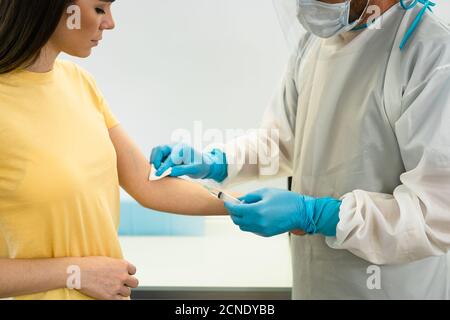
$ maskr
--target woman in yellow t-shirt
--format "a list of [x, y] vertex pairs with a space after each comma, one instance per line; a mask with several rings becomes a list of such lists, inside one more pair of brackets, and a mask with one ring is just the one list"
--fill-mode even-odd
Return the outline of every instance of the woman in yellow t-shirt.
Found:
[[[169, 178], [154, 182], [148, 180], [151, 165], [126, 134], [115, 118], [90, 75], [73, 63], [60, 61], [56, 58], [62, 52], [79, 57], [87, 57], [102, 38], [103, 31], [115, 28], [110, 6], [114, 0], [0, 0], [0, 298], [9, 297], [20, 299], [129, 299], [131, 289], [138, 285], [135, 266], [123, 259], [117, 232], [119, 221], [119, 185], [123, 188], [143, 206], [157, 210], [177, 213], [211, 215], [226, 214], [222, 201], [213, 198], [201, 187], [183, 180]], [[68, 272], [72, 272], [82, 277], [68, 278]]]

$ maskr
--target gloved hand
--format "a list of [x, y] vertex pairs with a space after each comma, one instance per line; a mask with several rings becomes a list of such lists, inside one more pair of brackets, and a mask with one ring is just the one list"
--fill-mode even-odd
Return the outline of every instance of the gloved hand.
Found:
[[234, 223], [239, 226], [241, 230], [251, 232], [263, 236], [268, 237], [284, 233], [293, 230], [303, 230], [308, 234], [313, 234], [320, 233], [326, 236], [336, 236], [336, 228], [339, 221], [339, 212], [341, 201], [331, 198], [315, 198], [284, 190], [278, 189], [262, 189], [240, 198], [245, 204], [234, 204], [226, 202], [225, 206], [229, 213]]
[[171, 177], [188, 176], [195, 179], [212, 179], [218, 182], [222, 182], [228, 175], [226, 157], [224, 153], [218, 149], [215, 149], [208, 153], [200, 153], [188, 145], [184, 144], [177, 144], [174, 146], [165, 145], [156, 147], [151, 152], [150, 163], [154, 165], [157, 170], [156, 175], [160, 176], [171, 167], [172, 169]]

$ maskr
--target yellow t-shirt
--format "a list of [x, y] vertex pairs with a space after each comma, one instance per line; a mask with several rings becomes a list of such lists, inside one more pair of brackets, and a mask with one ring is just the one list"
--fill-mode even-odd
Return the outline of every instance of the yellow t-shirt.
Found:
[[[116, 153], [107, 131], [118, 124], [91, 77], [79, 67], [72, 63], [58, 60], [51, 72], [41, 74], [23, 71], [0, 75], [0, 257], [18, 259], [99, 256], [123, 258], [117, 232], [119, 223], [120, 200]], [[20, 299], [85, 299], [89, 298], [74, 290], [61, 289], [15, 298]]]

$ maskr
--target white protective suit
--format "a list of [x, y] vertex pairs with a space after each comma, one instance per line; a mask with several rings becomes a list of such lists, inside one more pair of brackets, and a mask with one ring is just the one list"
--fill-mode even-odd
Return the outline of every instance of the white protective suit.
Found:
[[[293, 299], [448, 299], [450, 292], [450, 261], [447, 254], [450, 247], [450, 30], [432, 14], [427, 12], [402, 52], [398, 46], [422, 6], [405, 12], [398, 3], [382, 15], [382, 29], [353, 31], [328, 39], [321, 39], [306, 33], [301, 39], [296, 55], [292, 57], [281, 89], [265, 115], [262, 127], [278, 129], [280, 133], [280, 169], [277, 176], [293, 176], [293, 191], [317, 197], [332, 196], [343, 200], [335, 239], [320, 236], [290, 236], [293, 261]], [[251, 157], [256, 151], [258, 136], [243, 136], [227, 146], [225, 150], [230, 163], [243, 156]], [[229, 164], [229, 176], [224, 183], [263, 178], [260, 165], [240, 164]], [[380, 274], [375, 271], [371, 265], [379, 265]]]

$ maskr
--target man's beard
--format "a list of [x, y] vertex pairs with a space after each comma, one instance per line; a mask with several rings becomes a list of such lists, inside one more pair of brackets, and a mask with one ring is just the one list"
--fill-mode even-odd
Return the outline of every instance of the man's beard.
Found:
[[350, 15], [349, 19], [351, 23], [355, 21], [360, 18], [367, 5], [367, 2], [371, 0], [352, 0], [351, 4]]

